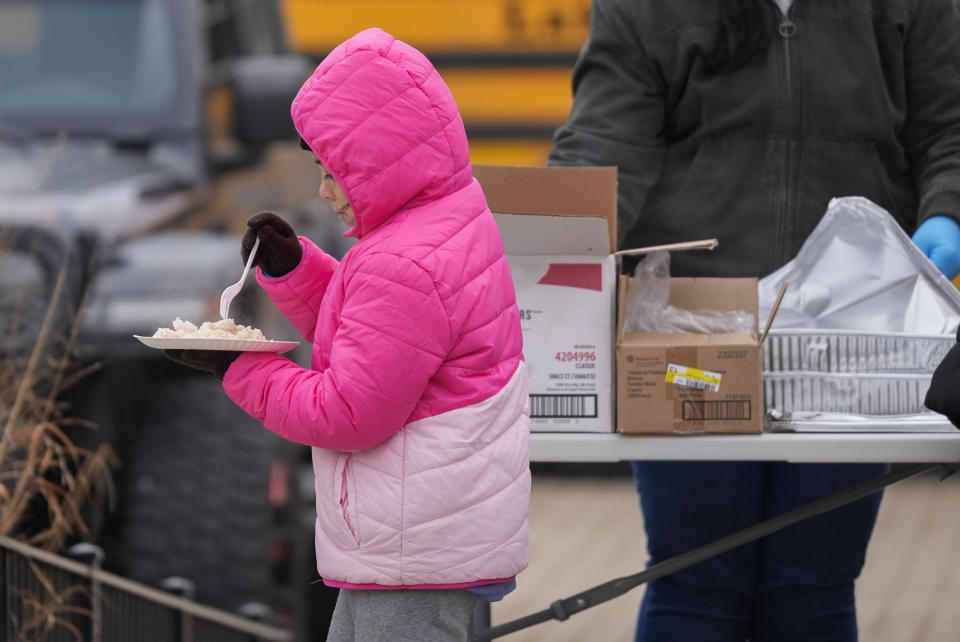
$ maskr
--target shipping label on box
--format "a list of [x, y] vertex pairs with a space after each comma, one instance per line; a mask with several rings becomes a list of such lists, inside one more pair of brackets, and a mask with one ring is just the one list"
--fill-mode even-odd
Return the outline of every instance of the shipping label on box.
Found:
[[525, 357], [528, 365], [532, 429], [538, 431], [610, 432], [614, 424], [614, 352], [613, 348], [615, 265], [614, 256], [596, 257], [569, 255], [508, 255], [522, 321]]
[[616, 294], [616, 259], [612, 254], [616, 241], [616, 167], [514, 167], [474, 165], [474, 175], [480, 183], [499, 228], [514, 281], [522, 322], [525, 358], [528, 366], [531, 409], [531, 427], [533, 431], [613, 432], [615, 403], [614, 376], [615, 366], [614, 333]]

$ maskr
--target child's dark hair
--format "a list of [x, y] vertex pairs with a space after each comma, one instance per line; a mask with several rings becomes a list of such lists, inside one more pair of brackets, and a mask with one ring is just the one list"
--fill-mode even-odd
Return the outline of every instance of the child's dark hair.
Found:
[[712, 72], [719, 73], [732, 71], [749, 63], [767, 51], [771, 44], [779, 21], [779, 13], [776, 6], [772, 0], [718, 0], [720, 31], [712, 51], [706, 57], [707, 68]]
[[300, 148], [303, 150], [308, 151], [312, 151], [308, 144], [306, 142], [302, 137], [300, 137], [299, 142]]

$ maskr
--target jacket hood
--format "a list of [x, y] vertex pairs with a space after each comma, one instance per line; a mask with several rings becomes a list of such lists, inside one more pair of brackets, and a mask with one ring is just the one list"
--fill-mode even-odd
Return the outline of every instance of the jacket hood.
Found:
[[455, 100], [439, 74], [423, 54], [380, 29], [366, 29], [339, 45], [324, 59], [301, 88], [292, 104], [291, 113], [296, 129], [343, 190], [352, 207], [357, 223], [346, 235], [360, 237], [370, 233], [399, 210], [433, 201], [468, 185], [472, 179], [466, 135]]

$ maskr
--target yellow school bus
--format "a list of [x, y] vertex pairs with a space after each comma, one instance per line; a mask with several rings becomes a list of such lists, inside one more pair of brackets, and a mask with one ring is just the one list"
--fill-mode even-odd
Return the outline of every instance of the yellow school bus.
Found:
[[[361, 29], [378, 26], [426, 53], [451, 88], [461, 110], [470, 140], [472, 162], [534, 166], [545, 163], [555, 129], [566, 121], [572, 101], [571, 72], [578, 53], [588, 36], [590, 0], [280, 0], [288, 38], [293, 48], [319, 60], [335, 46]], [[953, 282], [960, 289], [960, 275]]]
[[449, 85], [461, 110], [469, 136], [472, 162], [529, 165], [545, 163], [554, 130], [566, 121], [572, 100], [571, 91], [571, 69], [588, 33], [590, 0], [281, 0], [288, 38], [293, 48], [318, 60], [339, 43], [364, 28], [378, 26], [426, 53]]

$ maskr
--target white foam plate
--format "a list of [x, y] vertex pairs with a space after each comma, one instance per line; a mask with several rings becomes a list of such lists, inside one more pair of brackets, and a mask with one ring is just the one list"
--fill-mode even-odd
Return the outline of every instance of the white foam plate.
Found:
[[239, 339], [195, 338], [170, 338], [148, 337], [132, 335], [146, 346], [157, 349], [184, 349], [207, 350], [239, 351], [283, 353], [298, 345], [299, 341], [249, 340]]

